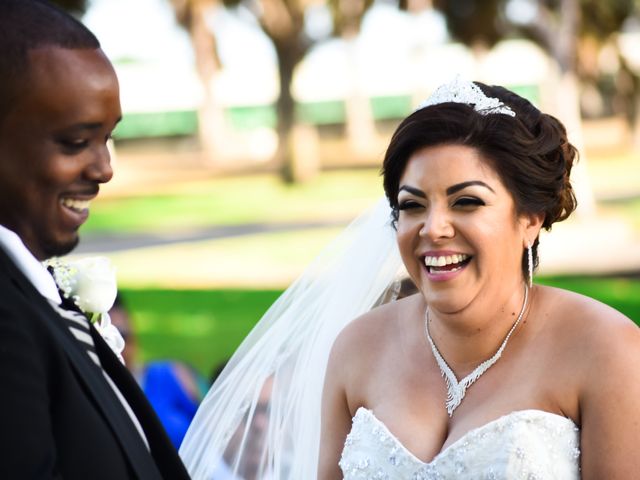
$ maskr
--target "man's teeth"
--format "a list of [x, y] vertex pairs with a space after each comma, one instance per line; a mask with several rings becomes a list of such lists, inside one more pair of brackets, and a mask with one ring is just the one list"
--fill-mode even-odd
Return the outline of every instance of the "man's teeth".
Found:
[[80, 211], [84, 210], [89, 209], [90, 204], [90, 200], [82, 200], [67, 198], [62, 199], [62, 204], [67, 207], [74, 210]]
[[463, 254], [455, 254], [448, 256], [426, 256], [424, 260], [425, 266], [430, 267], [442, 267], [454, 264], [458, 264], [469, 258], [469, 255]]

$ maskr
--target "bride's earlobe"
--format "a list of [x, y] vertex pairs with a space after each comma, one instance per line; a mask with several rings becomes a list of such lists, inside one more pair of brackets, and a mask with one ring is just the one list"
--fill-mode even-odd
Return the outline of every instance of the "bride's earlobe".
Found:
[[520, 224], [523, 230], [523, 248], [527, 248], [529, 244], [533, 245], [541, 230], [544, 220], [544, 214], [524, 214], [521, 218], [521, 222]]

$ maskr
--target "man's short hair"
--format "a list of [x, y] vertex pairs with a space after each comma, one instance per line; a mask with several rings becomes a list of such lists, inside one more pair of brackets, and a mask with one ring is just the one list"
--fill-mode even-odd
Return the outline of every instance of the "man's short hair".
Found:
[[0, 0], [0, 122], [10, 109], [13, 102], [19, 94], [25, 76], [29, 69], [28, 52], [34, 49], [51, 46], [73, 49], [100, 49], [100, 43], [90, 30], [74, 17], [45, 0]]

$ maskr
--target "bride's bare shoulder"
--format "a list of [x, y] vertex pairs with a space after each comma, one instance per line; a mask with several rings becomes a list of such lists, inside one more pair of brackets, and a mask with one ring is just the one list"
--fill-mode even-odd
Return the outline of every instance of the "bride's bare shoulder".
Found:
[[[540, 303], [545, 305], [543, 315], [554, 320], [551, 324], [556, 339], [563, 344], [566, 350], [576, 352], [582, 364], [588, 365], [588, 370], [593, 374], [593, 367], [606, 365], [610, 361], [626, 362], [631, 360], [630, 356], [634, 358], [636, 366], [640, 359], [640, 328], [629, 318], [617, 310], [593, 298], [565, 290], [547, 287], [542, 287], [541, 291], [544, 301]], [[602, 362], [606, 358], [608, 362]]]
[[619, 311], [593, 298], [563, 289], [548, 287], [538, 287], [541, 292], [541, 303], [545, 306], [546, 314], [562, 323], [567, 327], [578, 329], [586, 335], [594, 333], [598, 335], [604, 332], [609, 332], [613, 336], [629, 329], [634, 330], [638, 328], [632, 320]]
[[391, 345], [399, 332], [403, 318], [412, 318], [424, 303], [419, 293], [405, 298], [378, 306], [353, 320], [339, 333], [334, 345], [334, 350], [341, 351], [350, 356], [359, 356], [376, 353], [380, 354], [382, 350]]

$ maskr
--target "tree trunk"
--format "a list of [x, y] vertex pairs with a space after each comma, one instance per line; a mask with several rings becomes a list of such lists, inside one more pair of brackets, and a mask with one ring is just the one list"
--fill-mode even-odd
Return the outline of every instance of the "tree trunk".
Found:
[[635, 101], [635, 110], [636, 114], [631, 128], [632, 142], [632, 146], [636, 151], [640, 152], [640, 115], [636, 112], [640, 112], [640, 94], [637, 94]]
[[194, 2], [190, 32], [195, 57], [196, 67], [203, 89], [203, 98], [201, 106], [198, 112], [198, 135], [203, 154], [203, 161], [208, 164], [214, 165], [220, 162], [224, 156], [224, 147], [227, 130], [224, 115], [224, 110], [216, 99], [215, 81], [220, 68], [220, 63], [217, 53], [216, 38], [207, 25], [206, 16], [216, 7], [216, 2]]
[[556, 88], [556, 115], [565, 125], [567, 129], [569, 140], [580, 151], [580, 160], [573, 168], [571, 177], [578, 204], [576, 212], [580, 216], [587, 217], [595, 214], [595, 199], [588, 174], [587, 163], [582, 127], [582, 121], [580, 109], [579, 84], [576, 74], [577, 38], [580, 21], [580, 9], [579, 0], [562, 0], [560, 8], [560, 17], [558, 37], [556, 42], [551, 44], [553, 49], [552, 54], [559, 68], [559, 81]]
[[376, 148], [376, 131], [371, 102], [367, 95], [363, 92], [359, 81], [356, 46], [356, 37], [345, 38], [349, 67], [348, 71], [349, 79], [349, 91], [345, 100], [346, 126], [347, 139], [351, 150], [355, 157], [362, 158], [371, 155], [371, 151]]
[[314, 176], [319, 168], [317, 142], [313, 140], [313, 127], [309, 126], [293, 129], [296, 124], [295, 102], [292, 95], [291, 88], [295, 68], [304, 56], [304, 49], [293, 39], [284, 39], [274, 42], [278, 59], [280, 93], [276, 104], [277, 108], [277, 130], [279, 142], [275, 160], [280, 167], [283, 180], [288, 183], [294, 183], [306, 180]]
[[580, 156], [578, 163], [574, 165], [571, 176], [573, 186], [578, 203], [576, 212], [582, 216], [589, 216], [595, 213], [595, 200], [587, 169], [587, 156], [585, 152], [585, 147], [580, 109], [579, 92], [579, 84], [576, 74], [571, 71], [560, 72], [560, 77], [555, 89], [556, 97], [556, 115], [565, 125], [570, 142], [579, 150]]

